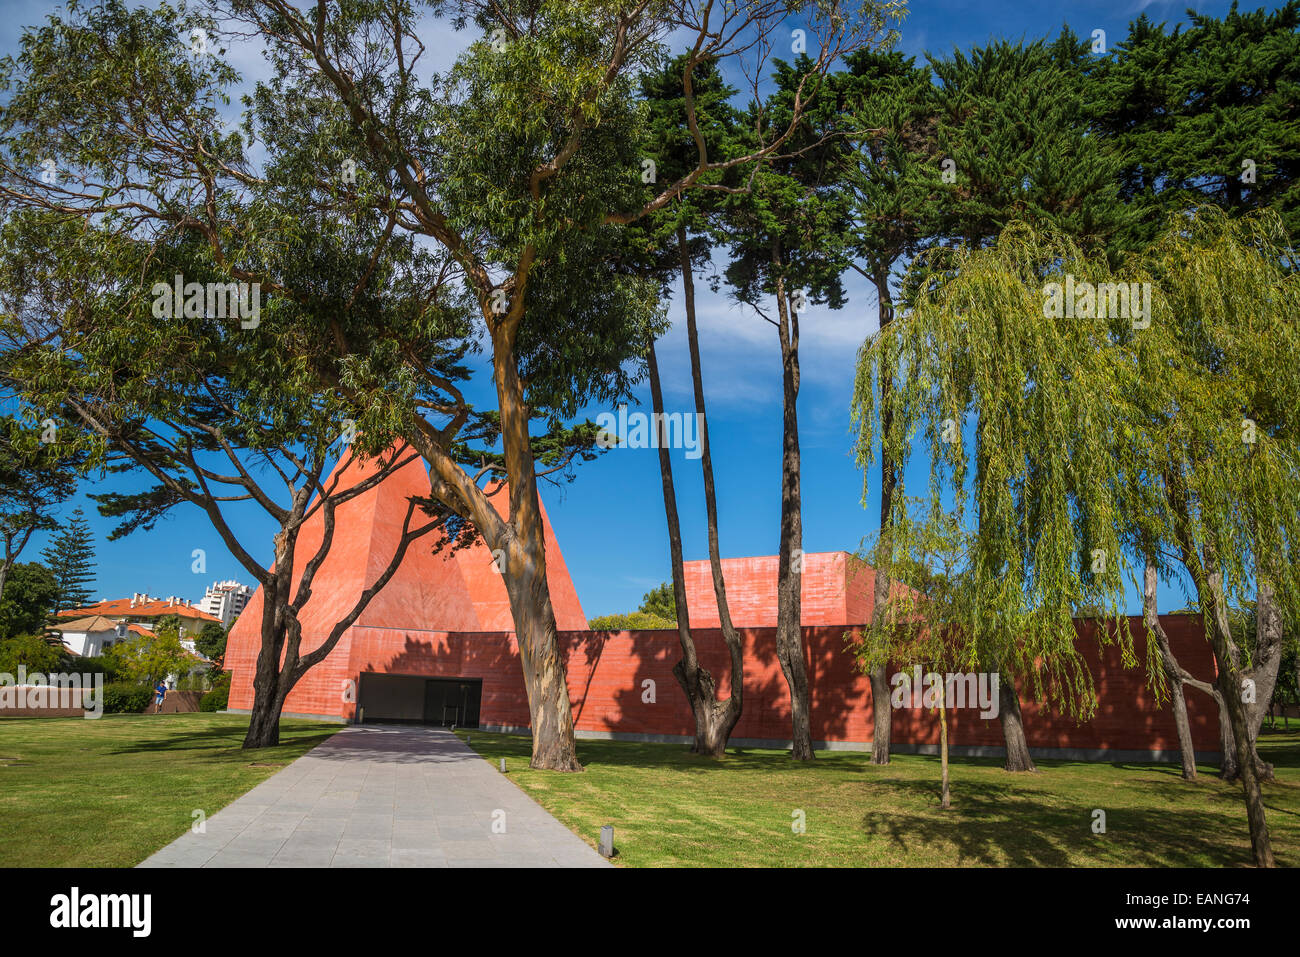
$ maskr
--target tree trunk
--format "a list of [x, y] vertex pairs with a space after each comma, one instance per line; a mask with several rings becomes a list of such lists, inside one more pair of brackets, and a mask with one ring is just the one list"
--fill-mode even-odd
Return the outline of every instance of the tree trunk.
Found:
[[[889, 555], [889, 532], [892, 522], [892, 506], [897, 477], [885, 437], [892, 428], [893, 417], [891, 402], [892, 369], [887, 369], [882, 362], [880, 379], [881, 451], [881, 487], [879, 547], [882, 557]], [[871, 671], [873, 713], [872, 764], [889, 764], [892, 726], [892, 713], [887, 665], [882, 663]], [[888, 282], [888, 272], [876, 269], [873, 274], [873, 283], [877, 291], [879, 327], [882, 334], [892, 321], [894, 313]], [[884, 568], [876, 568], [874, 582], [873, 627], [880, 629], [885, 621], [891, 583]]]
[[1235, 757], [1245, 799], [1255, 865], [1262, 867], [1274, 867], [1274, 860], [1253, 748], [1253, 738], [1249, 731], [1249, 719], [1242, 698], [1243, 675], [1239, 654], [1232, 638], [1222, 584], [1222, 574], [1218, 569], [1213, 552], [1208, 549], [1204, 564], [1205, 593], [1201, 596], [1203, 609], [1207, 602], [1211, 612], [1211, 641], [1220, 668], [1215, 684], [1221, 696], [1233, 739], [1231, 751]]
[[1013, 680], [1006, 673], [999, 673], [999, 718], [1003, 733], [1006, 753], [1005, 770], [1012, 772], [1037, 771], [1036, 766], [1032, 760], [1024, 731], [1023, 722], [1018, 696]]
[[[494, 379], [498, 396], [503, 456], [509, 481], [510, 516], [502, 548], [508, 568], [503, 576], [511, 604], [531, 716], [532, 752], [530, 768], [564, 771], [582, 771], [577, 756], [565, 661], [559, 652], [555, 617], [546, 576], [545, 537], [536, 484], [536, 474], [529, 428], [530, 417], [513, 350], [517, 321], [492, 325]], [[522, 315], [522, 300], [512, 305], [508, 320]]]
[[883, 664], [871, 670], [870, 676], [872, 695], [873, 717], [873, 731], [871, 763], [881, 765], [890, 764], [890, 743], [892, 728], [892, 717], [889, 680], [887, 666]]
[[285, 626], [279, 606], [277, 585], [263, 586], [263, 604], [261, 608], [261, 647], [257, 652], [257, 661], [252, 681], [252, 705], [248, 719], [248, 731], [244, 737], [243, 748], [274, 748], [279, 742], [279, 713], [284, 699], [279, 690], [279, 660], [285, 648]]
[[1184, 690], [1179, 667], [1169, 648], [1167, 637], [1159, 643], [1166, 674], [1171, 683], [1172, 702], [1176, 732], [1179, 744], [1182, 775], [1186, 780], [1193, 781], [1197, 779], [1195, 750], [1191, 732]]
[[[1246, 669], [1241, 666], [1235, 643], [1228, 639], [1229, 654], [1234, 654], [1243, 688], [1237, 697], [1244, 698], [1245, 681], [1253, 683], [1254, 701], [1242, 701], [1248, 735], [1247, 749], [1250, 753], [1255, 775], [1261, 781], [1275, 780], [1274, 767], [1258, 755], [1257, 738], [1275, 690], [1282, 649], [1282, 629], [1280, 616], [1270, 583], [1261, 580], [1257, 589], [1256, 616], [1256, 649], [1253, 667]], [[1232, 719], [1222, 693], [1214, 695], [1219, 708], [1221, 751], [1221, 777], [1228, 781], [1236, 781], [1241, 773]], [[1227, 668], [1216, 647], [1215, 652], [1217, 667], [1221, 673]]]
[[[713, 674], [699, 665], [690, 625], [685, 591], [680, 526], [670, 459], [665, 443], [661, 441], [659, 453], [665, 508], [669, 531], [675, 604], [682, 655], [673, 672], [687, 698], [695, 725], [694, 752], [713, 757], [722, 757], [731, 734], [743, 712], [743, 646], [730, 618], [721, 566], [715, 487], [703, 386], [696, 319], [693, 275], [685, 225], [679, 225], [677, 232], [696, 411], [698, 415], [711, 570], [721, 629], [730, 657], [730, 696], [719, 701]], [[651, 341], [648, 356], [653, 412], [663, 413], [662, 391], [655, 348]]]
[[665, 510], [668, 527], [675, 605], [682, 656], [672, 670], [687, 699], [695, 725], [694, 752], [719, 759], [724, 756], [728, 738], [739, 717], [740, 699], [723, 701], [717, 699], [715, 678], [699, 662], [690, 627], [684, 580], [684, 569], [679, 518], [666, 431], [662, 417], [663, 399], [655, 345], [652, 340], [647, 351], [653, 411], [661, 429], [658, 450]]
[[[1262, 792], [1248, 735], [1245, 732], [1247, 718], [1239, 691], [1240, 675], [1228, 667], [1221, 671], [1216, 683], [1223, 698], [1234, 738], [1236, 762], [1245, 797], [1253, 853], [1256, 866], [1271, 867], [1275, 865], [1262, 797]], [[1216, 646], [1220, 643], [1216, 637]]]
[[1274, 767], [1258, 757], [1257, 738], [1275, 693], [1283, 648], [1283, 628], [1280, 610], [1277, 605], [1272, 585], [1262, 573], [1267, 570], [1261, 569], [1257, 588], [1256, 615], [1256, 645], [1253, 663], [1248, 675], [1255, 682], [1255, 701], [1247, 705], [1250, 733], [1250, 747], [1260, 780], [1274, 780]]
[[[261, 643], [255, 667], [253, 686], [254, 696], [250, 712], [250, 722], [242, 747], [247, 750], [278, 745], [281, 708], [285, 696], [281, 692], [281, 659], [284, 648], [285, 631], [279, 581], [273, 580], [271, 584], [264, 584], [261, 629]], [[281, 569], [286, 558], [282, 536], [277, 536], [277, 560]]]
[[950, 808], [948, 727], [946, 716], [946, 683], [941, 677], [939, 695], [939, 711], [941, 738], [940, 744], [941, 756], [941, 778], [942, 782], [941, 795], [941, 807], [946, 810]]
[[280, 722], [283, 698], [274, 690], [269, 694], [256, 693], [251, 710], [249, 726], [242, 748], [253, 749], [279, 745]]
[[505, 579], [515, 625], [530, 713], [532, 744], [531, 768], [564, 771], [581, 771], [582, 767], [577, 760], [573, 718], [564, 659], [559, 654], [557, 628], [546, 579], [544, 549], [516, 540], [507, 557], [513, 573]]
[[[1239, 769], [1235, 737], [1232, 730], [1231, 717], [1216, 676], [1212, 696], [1217, 708], [1220, 742], [1220, 778], [1230, 782], [1239, 780]], [[1224, 670], [1220, 663], [1218, 669], [1220, 673]]]
[[[1241, 697], [1241, 664], [1237, 648], [1232, 639], [1222, 580], [1215, 551], [1211, 543], [1203, 546], [1203, 557], [1191, 537], [1191, 509], [1186, 488], [1167, 475], [1164, 481], [1177, 522], [1177, 538], [1183, 562], [1196, 585], [1198, 604], [1204, 617], [1209, 619], [1209, 636], [1218, 667], [1214, 688], [1219, 703], [1224, 776], [1228, 778], [1234, 759], [1243, 788], [1254, 859], [1257, 866], [1272, 867], [1274, 861], [1247, 717]], [[1194, 459], [1198, 450], [1194, 447], [1190, 451]]]
[[1146, 560], [1144, 575], [1143, 607], [1144, 621], [1149, 632], [1155, 636], [1161, 656], [1164, 673], [1169, 684], [1184, 779], [1192, 781], [1196, 780], [1196, 762], [1185, 697], [1183, 671], [1172, 652], [1168, 637], [1159, 620], [1157, 600], [1158, 573], [1153, 560], [1149, 556]]
[[[778, 278], [776, 285], [783, 372], [783, 417], [782, 504], [778, 561], [778, 595], [777, 654], [790, 692], [792, 720], [792, 758], [804, 761], [814, 759], [811, 735], [809, 685], [802, 638], [801, 619], [802, 540], [801, 519], [800, 457], [797, 410], [797, 399], [800, 382], [798, 353], [799, 341], [798, 316], [789, 303], [784, 278]], [[772, 242], [773, 265], [781, 265], [779, 244]]]

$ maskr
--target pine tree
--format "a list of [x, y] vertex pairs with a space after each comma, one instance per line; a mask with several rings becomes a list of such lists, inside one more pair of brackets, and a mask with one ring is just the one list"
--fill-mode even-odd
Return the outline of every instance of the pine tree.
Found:
[[58, 586], [53, 612], [84, 607], [89, 603], [92, 596], [91, 586], [94, 582], [95, 553], [92, 531], [82, 510], [79, 506], [73, 512], [70, 521], [62, 527], [42, 553], [45, 564], [53, 573]]

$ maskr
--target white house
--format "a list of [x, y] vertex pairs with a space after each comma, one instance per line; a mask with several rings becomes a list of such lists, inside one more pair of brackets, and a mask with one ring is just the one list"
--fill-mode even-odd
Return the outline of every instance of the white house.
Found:
[[75, 654], [83, 656], [98, 656], [114, 644], [144, 631], [137, 625], [114, 621], [102, 615], [94, 615], [59, 624], [59, 629], [62, 633], [64, 645]]

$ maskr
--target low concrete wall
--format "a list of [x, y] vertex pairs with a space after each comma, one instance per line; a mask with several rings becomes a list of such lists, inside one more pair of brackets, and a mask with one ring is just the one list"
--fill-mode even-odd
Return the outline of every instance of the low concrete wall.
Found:
[[207, 692], [190, 690], [168, 690], [161, 705], [153, 705], [153, 713], [165, 714], [198, 712], [200, 699]]
[[66, 688], [52, 688], [44, 686], [17, 686], [0, 689], [0, 717], [19, 717], [23, 718], [40, 717], [48, 718], [61, 717], [73, 717], [82, 718], [86, 715], [81, 690]]

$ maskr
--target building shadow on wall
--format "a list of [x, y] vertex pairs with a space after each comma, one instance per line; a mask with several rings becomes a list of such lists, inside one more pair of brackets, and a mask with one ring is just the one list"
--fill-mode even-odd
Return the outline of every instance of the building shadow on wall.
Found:
[[[619, 632], [607, 631], [565, 633], [561, 635], [574, 698], [575, 723], [579, 730], [612, 733], [694, 737], [695, 725], [687, 698], [672, 670], [683, 655], [676, 630]], [[791, 736], [789, 692], [776, 655], [774, 629], [739, 629], [745, 646], [745, 697], [741, 719], [731, 738], [788, 741]], [[810, 648], [809, 636], [815, 629], [805, 629], [805, 646], [814, 657], [810, 664], [814, 740], [843, 739], [854, 705], [851, 696], [833, 688], [818, 688], [818, 676], [849, 669], [823, 641], [819, 647]], [[700, 664], [713, 675], [720, 699], [729, 696], [730, 662], [720, 629], [703, 628], [692, 631]]]
[[433, 677], [443, 673], [440, 669], [445, 667], [452, 655], [449, 637], [444, 637], [438, 639], [418, 640], [406, 634], [402, 651], [394, 655], [384, 664], [377, 666], [369, 661], [360, 671], [393, 674], [427, 675]]

